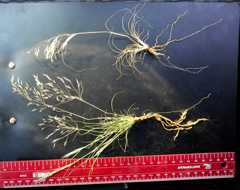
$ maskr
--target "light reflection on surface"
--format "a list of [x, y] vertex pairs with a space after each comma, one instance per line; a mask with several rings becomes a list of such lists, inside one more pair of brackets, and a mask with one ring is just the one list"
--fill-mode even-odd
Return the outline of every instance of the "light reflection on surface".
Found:
[[[113, 65], [115, 59], [114, 54], [109, 48], [107, 43], [108, 35], [85, 36], [77, 37], [72, 42], [67, 51], [65, 59], [67, 63], [78, 69], [99, 67], [95, 70], [77, 73], [67, 68], [58, 60], [53, 64], [25, 53], [38, 42], [62, 33], [97, 30], [104, 30], [104, 23], [106, 19], [121, 8], [135, 6], [136, 3], [25, 3], [17, 4], [0, 5], [0, 12], [1, 17], [0, 26], [0, 120], [0, 150], [1, 160], [37, 159], [46, 158], [57, 158], [79, 146], [81, 139], [71, 142], [64, 149], [62, 144], [57, 145], [55, 149], [52, 148], [51, 139], [44, 139], [51, 129], [42, 132], [38, 124], [46, 114], [32, 113], [27, 105], [27, 101], [21, 97], [11, 92], [10, 78], [13, 74], [30, 85], [34, 85], [32, 74], [38, 74], [41, 79], [44, 72], [52, 77], [59, 76], [65, 76], [74, 80], [76, 78], [83, 81], [84, 89], [84, 97], [90, 102], [105, 110], [111, 110], [110, 105], [111, 98], [117, 92], [126, 91], [115, 99], [114, 105], [117, 112], [125, 110], [134, 103], [140, 108], [135, 113], [139, 115], [146, 110], [157, 112], [162, 112], [183, 109], [191, 106], [208, 94], [212, 93], [211, 97], [194, 110], [191, 117], [208, 117], [210, 121], [200, 125], [190, 131], [182, 133], [177, 141], [172, 140], [173, 135], [161, 129], [160, 125], [153, 121], [147, 121], [136, 126], [129, 135], [130, 149], [125, 155], [140, 154], [162, 154], [192, 152], [205, 152], [223, 150], [232, 151], [234, 147], [235, 117], [236, 101], [237, 74], [238, 10], [233, 4], [189, 3], [147, 3], [145, 8], [139, 14], [149, 21], [154, 29], [150, 31], [149, 43], [154, 43], [155, 37], [165, 26], [173, 21], [180, 14], [188, 9], [188, 14], [175, 26], [173, 35], [177, 38], [193, 32], [206, 25], [222, 18], [223, 22], [185, 41], [169, 45], [167, 51], [173, 63], [187, 67], [191, 65], [202, 66], [209, 65], [209, 68], [196, 75], [182, 72], [163, 67], [152, 55], [147, 55], [143, 63], [139, 63], [138, 67], [142, 74], [125, 71], [132, 76], [124, 76], [117, 80], [119, 73]], [[72, 104], [69, 108], [77, 113], [83, 113], [91, 115], [98, 115], [94, 111], [84, 106], [76, 106]], [[113, 150], [106, 151], [106, 156], [123, 154], [116, 143]], [[17, 117], [17, 123], [11, 127], [8, 122], [10, 117]], [[12, 70], [7, 67], [10, 61], [16, 62], [16, 68]], [[120, 26], [114, 22], [114, 30], [118, 30]], [[118, 40], [118, 44], [125, 45], [126, 41]], [[138, 139], [143, 139], [141, 144]]]

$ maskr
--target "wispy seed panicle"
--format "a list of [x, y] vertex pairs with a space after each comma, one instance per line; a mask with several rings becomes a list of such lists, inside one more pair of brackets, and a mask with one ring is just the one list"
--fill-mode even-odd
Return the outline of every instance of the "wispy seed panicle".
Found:
[[[87, 160], [91, 158], [98, 158], [105, 149], [119, 139], [123, 137], [125, 140], [125, 146], [121, 147], [125, 152], [128, 145], [128, 136], [129, 132], [135, 123], [151, 118], [157, 120], [165, 130], [175, 132], [174, 140], [179, 136], [180, 131], [189, 130], [200, 122], [209, 120], [206, 118], [199, 118], [195, 120], [186, 121], [187, 119], [187, 113], [201, 103], [204, 99], [209, 98], [210, 94], [206, 97], [202, 98], [198, 103], [187, 109], [179, 111], [180, 113], [179, 118], [175, 120], [172, 120], [158, 113], [146, 113], [138, 117], [134, 113], [135, 109], [131, 107], [124, 113], [119, 114], [105, 111], [91, 103], [84, 100], [82, 96], [83, 90], [82, 82], [80, 82], [76, 79], [77, 86], [72, 83], [67, 77], [58, 77], [58, 83], [47, 75], [44, 75], [47, 81], [46, 83], [39, 81], [38, 76], [34, 74], [34, 79], [36, 84], [36, 88], [31, 88], [27, 85], [23, 86], [22, 82], [18, 79], [15, 83], [14, 77], [11, 78], [11, 82], [13, 90], [22, 96], [28, 99], [30, 105], [34, 106], [33, 111], [37, 111], [41, 112], [48, 108], [54, 111], [55, 115], [48, 115], [46, 119], [45, 117], [39, 125], [44, 128], [49, 127], [56, 129], [46, 137], [47, 139], [54, 136], [53, 145], [54, 147], [58, 142], [63, 141], [64, 146], [66, 146], [68, 141], [72, 135], [74, 140], [78, 136], [90, 135], [93, 139], [84, 146], [82, 146], [66, 154], [63, 158], [75, 157], [84, 150], [88, 152], [78, 159], [87, 158]], [[80, 115], [68, 110], [66, 110], [59, 105], [68, 103], [73, 100], [77, 100], [96, 110], [100, 111], [101, 116], [94, 118], [88, 118], [83, 115]], [[67, 166], [57, 169], [40, 179], [40, 181], [44, 180], [58, 172], [70, 167], [72, 164], [67, 165]]]

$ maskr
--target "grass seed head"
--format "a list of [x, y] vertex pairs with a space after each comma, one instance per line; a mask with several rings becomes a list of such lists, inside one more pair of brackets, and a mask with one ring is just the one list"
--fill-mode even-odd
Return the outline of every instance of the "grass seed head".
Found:
[[[46, 109], [52, 109], [55, 114], [54, 116], [50, 115], [39, 124], [42, 128], [50, 127], [56, 129], [45, 138], [48, 139], [55, 136], [55, 139], [51, 142], [54, 144], [60, 141], [64, 140], [64, 145], [65, 147], [71, 135], [75, 139], [80, 136], [88, 135], [92, 136], [92, 140], [88, 142], [85, 146], [82, 146], [66, 154], [63, 158], [73, 158], [81, 155], [79, 161], [83, 158], [87, 158], [87, 160], [91, 158], [98, 158], [105, 149], [121, 138], [125, 138], [125, 145], [123, 149], [125, 152], [128, 145], [128, 136], [129, 132], [135, 123], [151, 118], [153, 118], [160, 122], [163, 128], [168, 131], [176, 131], [174, 138], [175, 140], [178, 136], [180, 131], [185, 130], [189, 130], [200, 122], [208, 120], [205, 118], [200, 118], [196, 120], [186, 121], [187, 113], [201, 103], [204, 99], [208, 98], [210, 94], [206, 97], [202, 98], [198, 103], [187, 109], [181, 111], [178, 119], [174, 120], [169, 119], [169, 118], [158, 113], [148, 113], [138, 117], [134, 114], [132, 106], [124, 113], [118, 114], [114, 112], [106, 112], [82, 98], [83, 88], [82, 83], [77, 80], [75, 86], [71, 80], [65, 77], [56, 77], [57, 81], [46, 75], [44, 75], [46, 79], [45, 83], [39, 80], [38, 76], [34, 74], [34, 79], [36, 84], [36, 88], [30, 87], [26, 82], [25, 86], [20, 79], [14, 80], [14, 77], [11, 78], [11, 82], [13, 91], [29, 100], [29, 105], [34, 106], [36, 110], [42, 111]], [[77, 114], [59, 107], [59, 105], [68, 103], [74, 100], [79, 101], [103, 113], [102, 116], [95, 118], [88, 118], [83, 115]], [[69, 164], [69, 165], [59, 168], [40, 179], [40, 181], [44, 180], [58, 172], [63, 170], [73, 165], [74, 164]], [[118, 93], [113, 96], [111, 105], [113, 111], [113, 99]], [[85, 149], [87, 153], [80, 155]], [[53, 103], [53, 99], [58, 103]], [[55, 135], [61, 135], [56, 138]], [[62, 116], [58, 116], [61, 112]]]
[[[114, 64], [119, 72], [121, 77], [123, 73], [122, 68], [129, 70], [140, 72], [137, 67], [137, 63], [142, 62], [144, 60], [146, 53], [152, 54], [156, 57], [160, 64], [167, 67], [196, 74], [205, 69], [209, 66], [183, 68], [172, 63], [169, 57], [165, 53], [165, 49], [171, 44], [175, 42], [179, 42], [196, 35], [206, 29], [217, 24], [223, 20], [221, 19], [214, 23], [210, 24], [195, 32], [178, 39], [173, 39], [172, 34], [174, 27], [177, 23], [187, 12], [187, 11], [179, 15], [173, 23], [169, 24], [156, 36], [155, 40], [155, 44], [152, 46], [147, 43], [149, 36], [149, 29], [152, 28], [149, 23], [149, 22], [138, 16], [138, 13], [145, 7], [145, 3], [140, 3], [131, 9], [125, 8], [118, 11], [110, 17], [105, 23], [106, 31], [99, 31], [81, 32], [70, 34], [62, 34], [43, 41], [39, 43], [27, 52], [29, 53], [33, 52], [36, 57], [39, 57], [40, 52], [43, 52], [44, 58], [52, 62], [60, 56], [64, 65], [69, 68], [77, 72], [81, 72], [87, 70], [93, 70], [91, 69], [77, 70], [72, 67], [65, 62], [64, 58], [64, 54], [66, 53], [69, 42], [76, 36], [98, 34], [109, 34], [108, 44], [111, 50], [116, 53], [116, 60]], [[110, 21], [119, 15], [119, 13], [123, 15], [119, 23], [122, 27], [122, 31], [116, 32], [109, 25]], [[115, 36], [124, 38], [130, 42], [125, 48], [121, 48], [115, 44]], [[164, 44], [159, 44], [159, 40], [163, 34], [168, 32], [168, 39]]]

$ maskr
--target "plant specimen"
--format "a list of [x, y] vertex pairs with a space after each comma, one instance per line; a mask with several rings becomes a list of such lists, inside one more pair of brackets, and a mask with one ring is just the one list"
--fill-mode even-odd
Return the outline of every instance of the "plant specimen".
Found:
[[[69, 34], [62, 34], [43, 41], [39, 43], [27, 52], [29, 53], [33, 52], [36, 57], [39, 57], [40, 52], [43, 52], [44, 58], [52, 62], [60, 56], [62, 59], [64, 65], [78, 72], [84, 71], [82, 70], [77, 70], [72, 67], [65, 62], [64, 58], [64, 54], [66, 53], [68, 44], [74, 37], [83, 35], [100, 34], [109, 34], [108, 44], [111, 50], [116, 53], [116, 60], [114, 64], [120, 73], [120, 77], [123, 73], [121, 68], [129, 69], [140, 72], [136, 65], [139, 62], [143, 62], [144, 58], [147, 53], [151, 54], [156, 57], [161, 64], [167, 67], [196, 74], [209, 66], [199, 67], [194, 67], [185, 68], [178, 66], [174, 64], [170, 61], [170, 57], [165, 54], [166, 47], [174, 42], [179, 42], [195, 35], [212, 26], [213, 26], [222, 21], [221, 19], [213, 23], [206, 26], [191, 34], [185, 36], [181, 38], [175, 39], [172, 36], [172, 34], [175, 24], [188, 12], [186, 11], [178, 16], [176, 20], [172, 23], [167, 25], [156, 37], [154, 46], [147, 43], [149, 36], [149, 29], [152, 28], [149, 23], [149, 22], [138, 16], [138, 13], [144, 8], [145, 4], [138, 4], [131, 9], [125, 8], [118, 11], [109, 18], [105, 23], [106, 31], [97, 31], [81, 32]], [[109, 26], [110, 21], [114, 18], [119, 14], [123, 15], [120, 23], [123, 30], [119, 32], [115, 32], [113, 27]], [[115, 40], [116, 36], [126, 39], [130, 42], [124, 49], [116, 45]], [[162, 44], [159, 44], [159, 39], [163, 34], [168, 32], [168, 38], [166, 42]]]
[[[112, 112], [108, 112], [90, 103], [83, 98], [83, 84], [76, 79], [76, 82], [73, 82], [69, 79], [65, 77], [57, 77], [57, 81], [44, 74], [46, 82], [41, 82], [36, 74], [34, 78], [37, 87], [30, 87], [27, 83], [23, 84], [18, 78], [16, 82], [12, 76], [11, 81], [13, 91], [24, 97], [29, 101], [28, 105], [32, 105], [35, 107], [32, 111], [38, 111], [40, 112], [46, 109], [52, 109], [56, 115], [48, 115], [39, 125], [44, 128], [49, 127], [55, 128], [55, 130], [45, 138], [49, 138], [53, 135], [59, 133], [61, 136], [53, 140], [53, 145], [59, 141], [64, 140], [64, 145], [66, 145], [70, 136], [72, 135], [76, 138], [83, 135], [90, 135], [94, 138], [84, 146], [82, 146], [66, 154], [63, 158], [75, 157], [84, 150], [89, 151], [84, 155], [82, 156], [75, 162], [66, 166], [59, 168], [40, 179], [40, 180], [44, 180], [58, 172], [63, 170], [73, 165], [83, 158], [87, 158], [86, 160], [93, 158], [97, 159], [106, 148], [121, 137], [125, 138], [125, 145], [124, 150], [126, 150], [128, 143], [128, 134], [134, 124], [150, 118], [155, 119], [160, 122], [163, 128], [168, 131], [175, 131], [174, 140], [178, 137], [180, 131], [189, 130], [201, 121], [207, 121], [207, 118], [199, 118], [195, 120], [190, 120], [186, 122], [187, 113], [194, 108], [204, 100], [210, 96], [210, 94], [202, 99], [192, 107], [178, 111], [174, 111], [180, 113], [179, 119], [173, 120], [159, 113], [150, 112], [137, 117], [134, 113], [134, 109], [131, 107], [124, 113], [116, 113], [113, 109], [113, 102], [114, 98], [117, 94], [114, 95], [111, 102]], [[90, 118], [68, 110], [61, 105], [74, 101], [73, 100], [82, 102], [90, 107], [100, 111], [101, 115], [95, 118]]]

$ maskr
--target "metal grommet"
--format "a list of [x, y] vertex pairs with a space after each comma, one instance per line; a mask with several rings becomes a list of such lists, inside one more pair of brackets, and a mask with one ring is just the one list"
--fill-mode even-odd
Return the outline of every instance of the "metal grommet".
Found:
[[14, 118], [10, 118], [9, 122], [11, 123], [9, 124], [14, 124], [18, 121]]
[[8, 65], [10, 69], [14, 69], [16, 66], [16, 64], [15, 63], [11, 61], [10, 63], [9, 61], [9, 65]]

